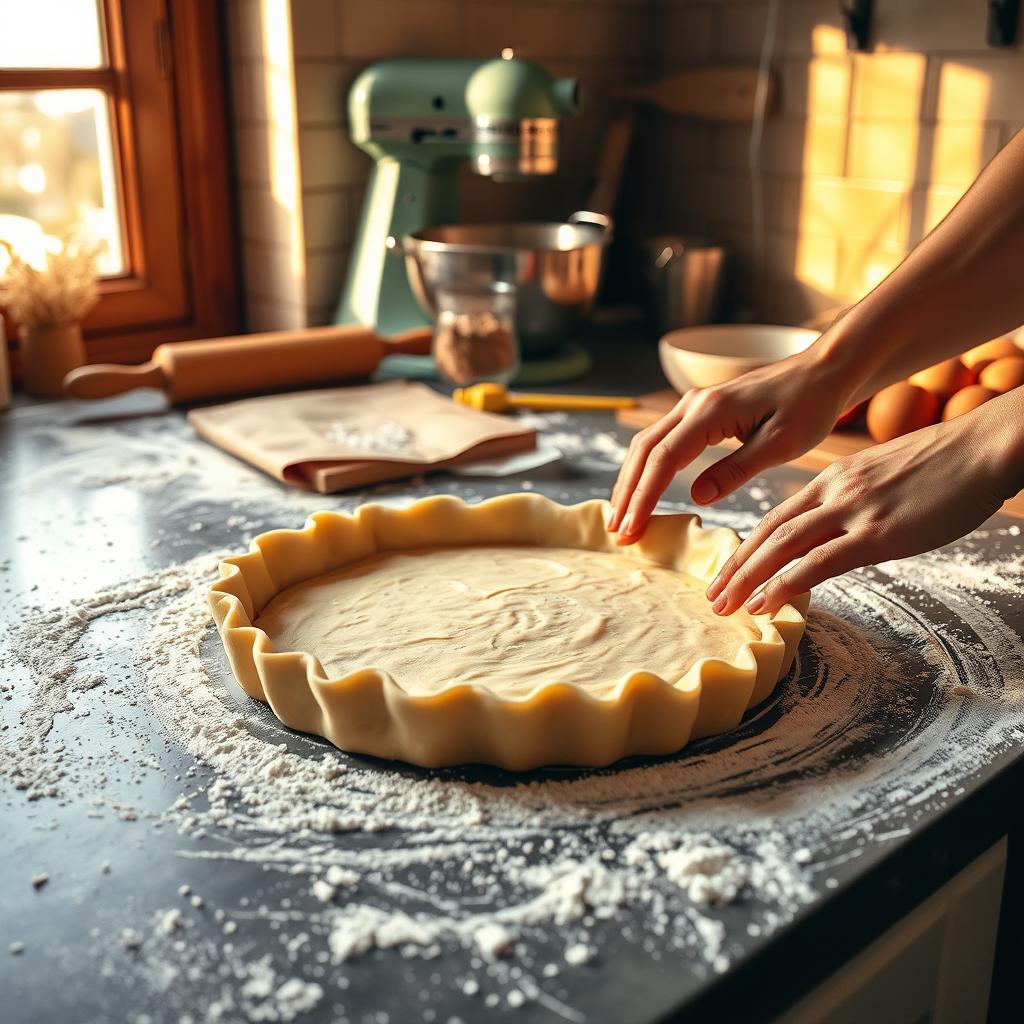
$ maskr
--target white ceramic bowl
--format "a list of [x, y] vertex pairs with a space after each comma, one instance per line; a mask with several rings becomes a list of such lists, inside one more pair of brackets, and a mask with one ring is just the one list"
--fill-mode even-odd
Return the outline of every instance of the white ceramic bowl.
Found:
[[821, 333], [808, 328], [777, 325], [731, 324], [683, 328], [666, 334], [659, 342], [659, 356], [664, 373], [675, 389], [681, 393], [693, 387], [708, 387], [736, 378], [749, 371], [805, 350]]

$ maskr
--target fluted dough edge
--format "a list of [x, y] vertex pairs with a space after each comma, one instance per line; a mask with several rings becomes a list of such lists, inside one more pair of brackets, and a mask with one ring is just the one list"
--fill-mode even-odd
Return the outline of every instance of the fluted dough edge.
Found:
[[412, 696], [384, 672], [366, 669], [329, 679], [317, 657], [305, 653], [276, 651], [266, 633], [252, 624], [271, 599], [287, 588], [383, 552], [427, 547], [502, 544], [581, 548], [659, 564], [710, 581], [740, 541], [729, 529], [703, 529], [699, 516], [684, 514], [654, 517], [639, 544], [621, 549], [604, 529], [609, 503], [597, 500], [566, 507], [537, 494], [511, 494], [470, 505], [450, 496], [432, 496], [401, 509], [369, 504], [350, 515], [319, 511], [300, 530], [275, 530], [255, 537], [247, 553], [225, 559], [207, 597], [236, 679], [247, 694], [267, 703], [289, 728], [320, 735], [346, 751], [433, 767], [482, 762], [515, 771], [551, 764], [602, 766], [632, 755], [662, 755], [675, 752], [691, 740], [735, 728], [745, 711], [766, 699], [791, 666], [806, 623], [807, 594], [772, 615], [753, 616], [761, 638], [742, 646], [733, 661], [700, 659], [675, 686], [640, 666], [613, 691], [599, 698], [572, 684], [541, 684], [523, 698], [500, 697], [478, 684], [458, 684], [432, 695]]

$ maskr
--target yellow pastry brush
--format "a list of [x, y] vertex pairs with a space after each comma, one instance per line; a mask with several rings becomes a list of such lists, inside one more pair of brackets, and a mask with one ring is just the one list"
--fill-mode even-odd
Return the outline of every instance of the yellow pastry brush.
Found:
[[480, 383], [455, 390], [452, 398], [456, 402], [478, 410], [497, 413], [515, 409], [527, 409], [537, 411], [601, 411], [634, 408], [638, 401], [631, 397], [509, 392], [504, 385], [493, 383]]

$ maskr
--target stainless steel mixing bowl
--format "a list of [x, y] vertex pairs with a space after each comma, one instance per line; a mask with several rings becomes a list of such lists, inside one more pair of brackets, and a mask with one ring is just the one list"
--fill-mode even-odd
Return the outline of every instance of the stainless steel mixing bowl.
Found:
[[425, 312], [433, 319], [438, 313], [437, 293], [478, 295], [492, 293], [499, 287], [515, 287], [516, 333], [524, 356], [545, 355], [572, 337], [592, 308], [599, 287], [605, 247], [611, 239], [612, 219], [600, 214], [582, 211], [572, 214], [565, 223], [523, 223], [437, 226], [396, 239], [388, 239], [389, 247], [404, 257], [411, 286]]

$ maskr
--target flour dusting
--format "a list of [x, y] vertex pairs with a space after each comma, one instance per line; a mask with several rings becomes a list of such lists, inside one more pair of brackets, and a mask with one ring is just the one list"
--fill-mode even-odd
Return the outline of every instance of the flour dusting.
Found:
[[384, 421], [371, 430], [364, 427], [357, 427], [339, 420], [328, 424], [324, 431], [324, 437], [329, 441], [367, 452], [393, 454], [412, 458], [416, 456], [415, 435], [408, 427], [393, 421]]
[[[1019, 546], [997, 563], [968, 543], [957, 549], [849, 574], [818, 589], [794, 674], [731, 735], [693, 744], [682, 756], [589, 772], [551, 770], [524, 779], [480, 769], [429, 772], [348, 756], [316, 739], [290, 733], [233, 684], [204, 600], [222, 551], [210, 551], [121, 582], [99, 583], [79, 600], [54, 608], [37, 592], [0, 653], [5, 720], [0, 771], [35, 806], [87, 806], [116, 826], [173, 831], [183, 871], [192, 862], [261, 867], [266, 883], [228, 903], [176, 882], [148, 917], [98, 922], [95, 947], [100, 976], [146, 993], [171, 1021], [189, 1016], [201, 984], [209, 1020], [289, 1021], [332, 1006], [337, 1020], [366, 960], [391, 956], [397, 964], [444, 962], [471, 1011], [536, 1003], [560, 1019], [582, 1022], [566, 980], [609, 956], [611, 937], [709, 976], [728, 969], [753, 936], [764, 941], [836, 883], [828, 853], [841, 841], [845, 858], [867, 857], [907, 835], [942, 793], [969, 785], [972, 775], [1024, 738], [1024, 641], [999, 614], [996, 597], [1020, 592], [1024, 563]], [[233, 460], [195, 445], [155, 452], [147, 438], [105, 477], [87, 450], [43, 427], [68, 453], [63, 467], [83, 488], [118, 483], [160, 490], [181, 472], [206, 481], [211, 457], [229, 478], [235, 533], [289, 524], [325, 499], [289, 491], [240, 468], [236, 496]], [[66, 742], [66, 724], [96, 713], [112, 698], [159, 721], [164, 747], [152, 750], [115, 714], [106, 726], [127, 752], [102, 787], [78, 767], [90, 754]], [[132, 799], [131, 781], [152, 775], [169, 795], [156, 816]], [[115, 642], [129, 651], [121, 677], [97, 674], [93, 656]], [[574, 444], [590, 459], [619, 459], [622, 445], [594, 434]], [[757, 516], [727, 509], [707, 513], [710, 523], [748, 531]], [[548, 438], [570, 432], [571, 420], [539, 416]], [[173, 774], [166, 760], [181, 756], [190, 766]], [[424, 989], [423, 1020], [431, 1020], [431, 991]], [[743, 934], [732, 923], [743, 908]], [[9, 952], [29, 956], [20, 940]]]

